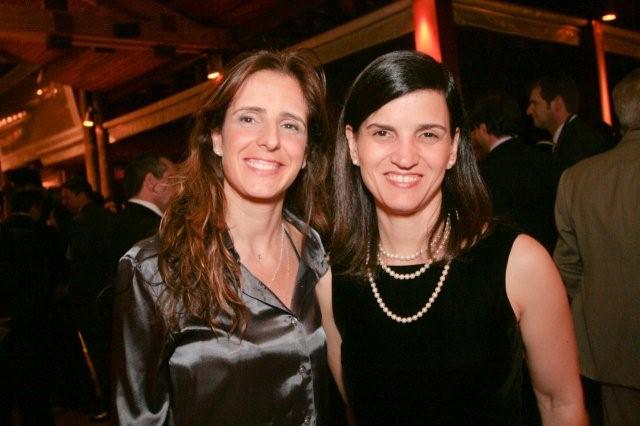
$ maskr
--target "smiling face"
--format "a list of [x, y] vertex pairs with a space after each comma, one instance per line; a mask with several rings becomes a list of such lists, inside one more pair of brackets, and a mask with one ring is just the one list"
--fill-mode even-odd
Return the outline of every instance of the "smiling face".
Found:
[[283, 200], [287, 189], [293, 182], [304, 164], [307, 141], [307, 124], [308, 108], [299, 83], [292, 77], [276, 71], [264, 70], [255, 73], [248, 77], [234, 97], [226, 112], [222, 128], [214, 131], [212, 135], [215, 151], [222, 155], [225, 197], [233, 199], [240, 198], [254, 202], [277, 202]]
[[417, 214], [436, 214], [440, 207], [442, 196], [442, 183], [446, 170], [455, 165], [459, 134], [458, 128], [452, 133], [448, 108], [443, 93], [431, 90], [419, 90], [392, 100], [370, 115], [361, 125], [356, 134], [350, 126], [346, 126], [346, 135], [348, 140], [352, 159], [359, 163], [363, 182], [374, 198], [378, 214], [407, 216]]

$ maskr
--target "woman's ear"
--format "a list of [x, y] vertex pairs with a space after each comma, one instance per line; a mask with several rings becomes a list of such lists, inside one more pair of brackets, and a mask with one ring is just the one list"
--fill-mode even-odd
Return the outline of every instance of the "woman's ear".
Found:
[[219, 129], [215, 129], [211, 131], [211, 136], [213, 148], [214, 153], [221, 158], [223, 154], [222, 145], [222, 139], [221, 134]]
[[452, 144], [452, 148], [450, 152], [449, 159], [447, 165], [447, 169], [451, 169], [455, 164], [457, 160], [457, 156], [458, 148], [460, 137], [460, 130], [458, 127], [455, 132]]
[[345, 133], [348, 143], [349, 147], [349, 151], [352, 162], [355, 166], [359, 166], [360, 163], [357, 148], [357, 144], [356, 140], [355, 135], [351, 126], [347, 125], [345, 128]]

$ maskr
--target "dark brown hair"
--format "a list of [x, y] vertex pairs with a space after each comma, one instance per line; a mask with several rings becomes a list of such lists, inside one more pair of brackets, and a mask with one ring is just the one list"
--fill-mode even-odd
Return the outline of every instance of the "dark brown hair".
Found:
[[540, 89], [540, 95], [547, 103], [551, 103], [558, 95], [562, 98], [568, 113], [573, 114], [577, 113], [580, 102], [580, 97], [578, 88], [574, 79], [567, 74], [562, 72], [555, 72], [542, 77], [532, 85], [532, 89], [536, 87]]
[[125, 199], [132, 198], [141, 191], [146, 175], [150, 173], [157, 178], [161, 178], [167, 169], [166, 164], [162, 162], [162, 157], [159, 153], [147, 152], [136, 157], [126, 166], [124, 174], [123, 185]]
[[444, 257], [450, 258], [455, 256], [478, 240], [492, 217], [489, 197], [478, 171], [472, 148], [469, 142], [462, 103], [452, 76], [446, 68], [427, 55], [414, 51], [398, 51], [383, 55], [372, 62], [360, 73], [349, 90], [340, 115], [332, 172], [334, 188], [332, 192], [334, 217], [331, 245], [331, 261], [334, 274], [363, 276], [367, 266], [373, 268], [375, 264], [375, 256], [371, 256], [367, 265], [366, 256], [368, 251], [375, 252], [379, 241], [377, 218], [372, 197], [362, 181], [360, 170], [351, 164], [345, 128], [349, 124], [356, 133], [364, 121], [373, 113], [389, 102], [400, 97], [418, 90], [433, 90], [443, 94], [449, 109], [451, 136], [459, 129], [460, 137], [455, 165], [446, 172], [443, 183], [442, 207], [434, 229], [439, 229], [449, 216], [451, 223], [451, 232]]
[[291, 51], [283, 52], [259, 51], [242, 57], [226, 72], [223, 82], [208, 96], [203, 106], [196, 112], [194, 128], [191, 134], [188, 159], [179, 166], [176, 178], [177, 191], [164, 216], [159, 232], [160, 238], [159, 269], [167, 287], [163, 300], [163, 310], [170, 327], [175, 327], [180, 317], [194, 317], [204, 320], [213, 328], [223, 323], [221, 315], [229, 320], [229, 332], [245, 328], [248, 318], [240, 293], [241, 283], [239, 263], [233, 253], [225, 220], [225, 201], [223, 191], [223, 171], [220, 157], [214, 154], [211, 134], [213, 130], [221, 130], [227, 109], [239, 89], [252, 74], [264, 70], [276, 71], [292, 77], [300, 84], [308, 109], [307, 167], [301, 171], [286, 196], [285, 206], [324, 235], [328, 229], [323, 185], [328, 171], [326, 152], [327, 116], [325, 106], [325, 79], [322, 70], [313, 68], [317, 62], [312, 54], [304, 51]]

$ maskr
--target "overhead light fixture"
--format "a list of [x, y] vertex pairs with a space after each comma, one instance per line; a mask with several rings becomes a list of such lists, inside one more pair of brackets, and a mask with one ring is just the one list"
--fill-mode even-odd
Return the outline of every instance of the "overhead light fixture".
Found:
[[610, 22], [616, 20], [617, 16], [615, 12], [616, 9], [615, 4], [615, 0], [607, 0], [603, 2], [601, 18], [602, 22]]
[[209, 55], [207, 62], [207, 80], [217, 80], [222, 78], [222, 63], [220, 55]]
[[36, 85], [37, 89], [36, 92], [37, 96], [42, 96], [45, 92], [43, 88], [44, 84], [44, 73], [43, 68], [40, 68], [36, 77]]
[[90, 128], [94, 126], [93, 109], [94, 108], [90, 106], [86, 111], [84, 116], [83, 125], [85, 127]]

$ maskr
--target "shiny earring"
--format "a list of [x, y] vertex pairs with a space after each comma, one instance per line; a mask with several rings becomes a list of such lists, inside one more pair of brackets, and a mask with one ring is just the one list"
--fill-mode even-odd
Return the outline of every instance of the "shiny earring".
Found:
[[357, 160], [353, 159], [352, 158], [352, 162], [354, 166], [359, 166], [359, 162]]

